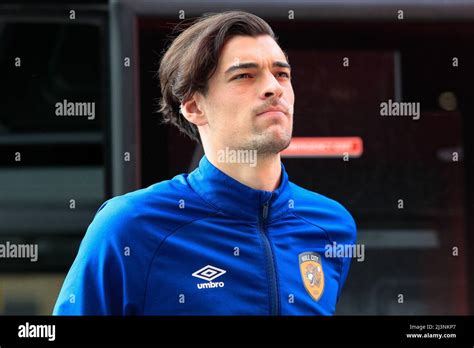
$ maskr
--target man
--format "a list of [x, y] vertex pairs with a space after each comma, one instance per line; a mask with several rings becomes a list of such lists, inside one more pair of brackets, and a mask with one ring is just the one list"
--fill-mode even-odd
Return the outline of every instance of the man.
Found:
[[202, 144], [205, 154], [196, 170], [130, 193], [110, 199], [100, 207], [81, 244], [77, 257], [66, 278], [54, 310], [54, 314], [115, 315], [329, 315], [334, 312], [349, 270], [350, 258], [325, 258], [325, 246], [334, 244], [351, 244], [355, 242], [356, 228], [353, 218], [339, 203], [291, 183], [280, 159], [280, 152], [289, 146], [292, 132], [294, 96], [291, 81], [291, 68], [269, 25], [259, 17], [245, 12], [233, 11], [203, 17], [179, 35], [170, 46], [162, 59], [159, 71], [162, 95], [160, 111], [166, 121], [175, 125], [183, 132]]

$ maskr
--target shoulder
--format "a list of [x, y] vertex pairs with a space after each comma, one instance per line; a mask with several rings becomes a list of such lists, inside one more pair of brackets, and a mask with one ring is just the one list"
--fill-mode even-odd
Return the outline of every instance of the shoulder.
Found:
[[290, 182], [290, 186], [292, 190], [294, 199], [294, 205], [293, 214], [309, 223], [317, 226], [326, 231], [331, 242], [346, 243], [355, 243], [356, 237], [356, 224], [354, 219], [350, 212], [340, 203], [335, 200], [313, 191], [308, 190]]
[[192, 193], [186, 180], [186, 174], [180, 174], [169, 180], [166, 180], [156, 183], [145, 188], [129, 192], [122, 195], [113, 197], [104, 203], [99, 209], [99, 211], [107, 205], [111, 205], [114, 209], [120, 209], [130, 213], [138, 214], [148, 207], [160, 207], [173, 206], [181, 198], [188, 198]]
[[163, 239], [168, 234], [181, 226], [208, 214], [210, 209], [194, 192], [188, 184], [186, 178], [187, 174], [180, 174], [171, 179], [156, 183], [147, 187], [108, 199], [99, 207], [90, 227], [92, 233], [107, 239], [131, 239], [146, 241]]

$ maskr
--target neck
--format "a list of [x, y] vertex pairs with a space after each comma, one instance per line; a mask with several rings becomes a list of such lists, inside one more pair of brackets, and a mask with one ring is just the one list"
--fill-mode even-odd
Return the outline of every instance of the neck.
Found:
[[243, 184], [254, 189], [272, 192], [279, 187], [281, 175], [281, 165], [280, 154], [262, 156], [256, 156], [254, 163], [229, 163], [232, 161], [227, 161], [224, 155], [224, 161], [216, 153], [211, 151], [206, 153], [206, 156], [210, 162], [217, 168], [229, 176]]

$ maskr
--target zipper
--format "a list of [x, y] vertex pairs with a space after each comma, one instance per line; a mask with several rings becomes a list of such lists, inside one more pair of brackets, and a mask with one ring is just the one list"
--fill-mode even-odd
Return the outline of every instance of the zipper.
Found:
[[269, 280], [270, 304], [271, 302], [270, 315], [278, 315], [279, 313], [278, 289], [277, 286], [276, 271], [273, 252], [270, 243], [269, 239], [265, 231], [265, 223], [267, 219], [268, 215], [269, 203], [271, 199], [271, 195], [269, 200], [263, 204], [262, 208], [260, 221], [259, 226], [260, 235], [264, 246], [265, 255], [267, 268], [267, 273]]

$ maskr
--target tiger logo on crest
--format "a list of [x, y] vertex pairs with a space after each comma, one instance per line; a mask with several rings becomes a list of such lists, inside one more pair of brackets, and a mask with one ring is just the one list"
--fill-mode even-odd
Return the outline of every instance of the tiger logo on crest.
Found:
[[318, 301], [322, 295], [324, 290], [324, 274], [322, 262], [321, 257], [318, 253], [312, 252], [304, 252], [299, 255], [299, 261], [301, 276], [306, 290], [311, 297], [316, 301]]

